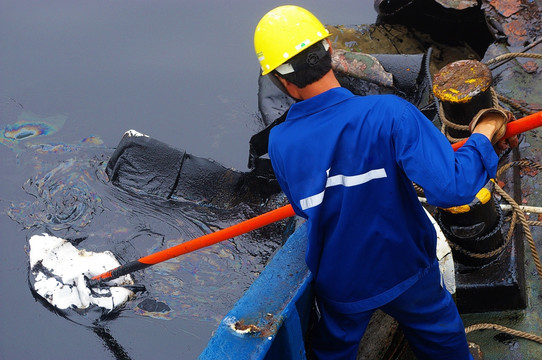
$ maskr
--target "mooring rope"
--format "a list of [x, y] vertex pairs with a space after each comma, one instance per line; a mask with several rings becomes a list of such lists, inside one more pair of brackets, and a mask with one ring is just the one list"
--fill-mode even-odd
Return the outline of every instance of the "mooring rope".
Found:
[[[527, 220], [524, 213], [519, 206], [510, 195], [505, 192], [498, 184], [495, 184], [495, 190], [514, 208], [514, 214], [517, 214], [521, 223], [533, 257], [539, 278], [542, 280], [542, 266], [538, 252]], [[497, 173], [497, 177], [507, 170], [514, 166], [528, 166], [533, 167], [539, 170], [542, 170], [542, 166], [541, 165], [530, 160], [525, 159], [523, 160], [517, 161], [509, 163], [500, 168]]]
[[[528, 221], [524, 213], [521, 208], [513, 198], [496, 183], [495, 184], [495, 190], [500, 196], [512, 206], [513, 214], [507, 238], [512, 236], [512, 231], [518, 217], [523, 229], [524, 234], [528, 242], [539, 278], [542, 280], [542, 267], [539, 255], [530, 229], [530, 225], [539, 225], [542, 223], [538, 221]], [[493, 329], [511, 335], [540, 343], [542, 344], [542, 337], [534, 334], [511, 329], [500, 325], [488, 323], [482, 323], [465, 327], [465, 334], [478, 330]], [[523, 167], [530, 166], [542, 170], [542, 166], [541, 165], [530, 160], [525, 159], [523, 160], [511, 162], [502, 166], [497, 172], [497, 178], [503, 173], [514, 166]]]
[[542, 226], [542, 222], [540, 221], [527, 221], [527, 224], [530, 226]]
[[460, 131], [469, 131], [469, 125], [462, 125], [454, 123], [447, 119], [443, 107], [442, 102], [439, 102], [438, 110], [441, 123], [441, 131], [447, 138], [451, 143], [455, 143], [467, 139], [465, 138], [457, 138], [453, 137], [449, 134], [448, 129], [451, 128]]
[[503, 61], [519, 57], [524, 58], [542, 59], [542, 54], [531, 53], [513, 52], [497, 56], [496, 57], [485, 62], [486, 65], [490, 65]]
[[[466, 138], [456, 138], [450, 135], [448, 131], [449, 128], [461, 131], [468, 131], [469, 129], [468, 125], [462, 125], [453, 123], [446, 118], [441, 101], [438, 104], [438, 112], [441, 123], [441, 132], [446, 135], [446, 136], [451, 143], [455, 143], [463, 140]], [[516, 101], [497, 93], [493, 87], [490, 88], [492, 99], [492, 106], [498, 108], [502, 108], [499, 103], [500, 102], [507, 104], [511, 108], [524, 114], [533, 114], [537, 112], [527, 108]], [[485, 62], [485, 65], [490, 65], [501, 62], [507, 61], [514, 58], [523, 58], [542, 59], [542, 54], [530, 53], [514, 52], [512, 53], [507, 53], [496, 57]]]
[[465, 331], [467, 334], [473, 331], [480, 330], [491, 329], [503, 332], [511, 335], [520, 337], [537, 342], [542, 344], [542, 337], [535, 335], [531, 333], [524, 332], [508, 328], [500, 325], [487, 323], [479, 323], [481, 324], [476, 324], [465, 328]]
[[[451, 143], [455, 143], [466, 139], [465, 137], [461, 138], [456, 138], [451, 136], [448, 131], [449, 128], [454, 129], [459, 131], [470, 132], [469, 125], [463, 125], [457, 124], [447, 119], [442, 103], [439, 103], [439, 115], [442, 124], [441, 131], [447, 138]], [[505, 110], [499, 103], [500, 97], [493, 87], [488, 87], [491, 94], [492, 103], [492, 107]]]
[[[531, 53], [515, 52], [500, 55], [485, 62], [488, 66], [496, 63], [503, 62], [516, 58], [523, 58], [542, 59], [542, 54]], [[525, 107], [513, 100], [509, 98], [499, 94], [498, 95], [495, 91], [494, 96], [497, 96], [500, 101], [508, 105], [515, 110], [519, 111], [525, 114], [533, 114], [537, 112]]]
[[502, 102], [505, 103], [511, 108], [524, 114], [530, 115], [534, 114], [538, 111], [528, 109], [515, 101], [509, 98], [499, 94], [497, 94], [497, 98]]
[[[499, 253], [503, 250], [503, 246], [507, 246], [512, 238], [515, 226], [519, 219], [528, 242], [532, 254], [539, 278], [542, 280], [542, 265], [530, 230], [530, 226], [542, 226], [542, 222], [527, 220], [524, 213], [519, 205], [495, 182], [496, 191], [512, 208], [512, 217], [504, 245], [486, 255], [477, 253], [470, 253], [462, 248], [460, 251], [467, 252], [469, 256], [480, 258], [493, 256]], [[511, 329], [497, 324], [482, 323], [465, 327], [466, 334], [478, 330], [491, 329], [529, 340], [537, 342], [542, 344], [542, 337], [533, 334]], [[441, 121], [441, 131], [451, 143], [455, 143], [465, 139], [463, 138], [454, 138], [448, 132], [449, 128], [461, 131], [469, 131], [469, 125], [464, 125], [456, 124], [447, 119], [441, 102], [437, 101], [438, 107], [438, 115]], [[490, 87], [492, 102], [492, 106], [498, 108], [503, 109], [499, 102], [504, 103], [514, 110], [527, 114], [533, 114], [535, 112], [502, 95], [498, 94], [494, 88]], [[519, 57], [539, 59], [542, 59], [542, 54], [523, 53], [519, 52], [500, 55], [484, 63], [489, 66], [489, 65]], [[497, 178], [505, 171], [513, 166], [532, 166], [542, 170], [541, 165], [529, 160], [522, 160], [520, 161], [512, 162], [500, 168], [497, 174]], [[419, 196], [424, 196], [423, 188], [413, 182], [415, 190]], [[457, 250], [452, 242], [447, 241], [451, 247]]]
[[[511, 241], [517, 220], [519, 218], [521, 224], [535, 263], [539, 277], [542, 281], [542, 266], [536, 246], [530, 230], [530, 226], [541, 226], [542, 222], [538, 221], [528, 221], [525, 216], [521, 208], [518, 203], [495, 182], [495, 190], [513, 209], [512, 217], [506, 238], [503, 244], [498, 248], [490, 252], [482, 253], [471, 252], [452, 242], [448, 241], [451, 248], [468, 256], [473, 258], [480, 259], [490, 258], [500, 253], [509, 243]], [[514, 166], [530, 166], [542, 170], [542, 166], [533, 161], [526, 159], [509, 163], [501, 167], [497, 173], [497, 178], [505, 171]]]
[[[494, 256], [502, 251], [509, 243], [512, 237], [518, 219], [522, 226], [524, 235], [527, 240], [539, 278], [542, 280], [542, 266], [540, 258], [529, 226], [540, 226], [542, 223], [538, 221], [528, 221], [524, 213], [519, 206], [510, 195], [503, 190], [496, 182], [495, 184], [495, 190], [508, 204], [512, 206], [513, 211], [509, 229], [504, 244], [500, 247], [486, 254], [474, 253], [461, 249], [459, 250], [474, 258], [485, 258]], [[476, 330], [491, 329], [503, 332], [515, 336], [540, 343], [542, 343], [542, 337], [533, 334], [512, 329], [496, 324], [480, 323], [465, 328], [466, 334]], [[446, 118], [442, 104], [439, 102], [439, 116], [441, 120], [441, 131], [448, 139], [452, 143], [464, 140], [461, 138], [455, 138], [449, 135], [448, 130], [450, 128], [461, 131], [469, 131], [468, 125], [461, 125], [453, 123]], [[494, 88], [490, 87], [492, 103], [493, 107], [502, 109], [500, 102], [505, 103], [513, 109], [528, 114], [535, 112], [527, 109], [516, 102], [503, 96], [498, 94]], [[542, 59], [542, 54], [509, 53], [497, 57], [485, 63], [488, 65], [513, 58], [520, 57]], [[542, 166], [529, 160], [522, 160], [507, 164], [500, 168], [497, 174], [497, 178], [505, 171], [513, 166], [532, 166], [542, 171]], [[451, 247], [458, 251], [458, 246], [448, 241]], [[416, 190], [419, 192], [424, 190], [416, 186]]]

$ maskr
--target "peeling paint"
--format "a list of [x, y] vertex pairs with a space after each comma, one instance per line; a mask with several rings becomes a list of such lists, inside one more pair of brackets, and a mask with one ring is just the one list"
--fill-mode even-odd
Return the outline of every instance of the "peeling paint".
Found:
[[480, 8], [484, 11], [488, 24], [498, 27], [497, 32], [504, 32], [510, 46], [515, 47], [525, 46], [529, 42], [535, 40], [539, 35], [542, 29], [542, 0], [484, 0]]
[[462, 10], [473, 7], [478, 6], [478, 1], [476, 0], [437, 0], [435, 1], [444, 7], [458, 10]]
[[391, 73], [385, 71], [385, 70], [375, 57], [370, 55], [356, 52], [349, 52], [340, 49], [333, 52], [332, 57], [332, 63], [334, 70], [346, 73], [357, 78], [370, 80], [385, 86], [391, 87], [393, 84], [393, 78]]
[[517, 0], [492, 0], [490, 3], [491, 6], [496, 9], [499, 13], [505, 17], [508, 17], [520, 11], [521, 7], [521, 1]]

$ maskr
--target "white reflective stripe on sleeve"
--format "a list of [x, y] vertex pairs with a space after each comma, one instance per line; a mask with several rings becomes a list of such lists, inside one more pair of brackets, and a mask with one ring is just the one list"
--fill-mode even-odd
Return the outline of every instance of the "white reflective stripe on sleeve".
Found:
[[320, 193], [306, 198], [301, 200], [300, 203], [301, 209], [304, 210], [317, 206], [322, 203], [325, 191], [325, 190]]
[[[328, 178], [326, 182], [326, 188], [339, 185], [342, 185], [346, 187], [350, 187], [360, 185], [375, 179], [383, 178], [387, 177], [385, 169], [381, 168], [382, 169], [377, 169], [361, 174], [352, 176], [338, 175], [333, 176]], [[324, 199], [325, 188], [324, 191], [312, 196], [300, 200], [300, 205], [302, 210], [304, 210], [320, 205]], [[329, 175], [329, 169], [327, 173]]]

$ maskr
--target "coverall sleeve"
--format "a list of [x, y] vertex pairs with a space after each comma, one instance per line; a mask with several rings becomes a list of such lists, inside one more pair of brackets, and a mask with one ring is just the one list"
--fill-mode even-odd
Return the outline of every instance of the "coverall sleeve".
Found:
[[282, 153], [278, 150], [274, 149], [273, 129], [271, 132], [269, 142], [268, 151], [274, 173], [281, 188], [284, 193], [288, 199], [294, 210], [297, 215], [305, 218], [307, 217], [299, 207], [297, 202], [293, 199], [287, 182], [284, 177], [281, 164], [285, 161], [281, 158]]
[[423, 188], [428, 202], [433, 205], [441, 207], [447, 207], [463, 205], [471, 202], [477, 193], [487, 182], [491, 178], [495, 177], [497, 168], [498, 158], [489, 140], [482, 134], [472, 134], [467, 142], [458, 150], [454, 152], [448, 140], [416, 107], [406, 101], [403, 110], [393, 124], [392, 139], [397, 163], [403, 170], [409, 179]]

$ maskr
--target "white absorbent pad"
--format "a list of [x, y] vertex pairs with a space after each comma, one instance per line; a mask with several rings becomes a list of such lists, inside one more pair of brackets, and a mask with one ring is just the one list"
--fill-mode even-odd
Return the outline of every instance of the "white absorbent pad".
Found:
[[444, 234], [438, 224], [428, 211], [424, 208], [426, 214], [431, 221], [436, 231], [437, 235], [437, 249], [436, 247], [437, 258], [439, 262], [439, 267], [441, 274], [441, 280], [448, 291], [452, 294], [456, 293], [455, 272], [455, 267], [453, 258], [452, 251], [448, 243]]
[[35, 291], [57, 309], [86, 309], [93, 305], [111, 311], [127, 302], [134, 294], [131, 290], [121, 287], [121, 285], [132, 285], [133, 281], [128, 274], [108, 282], [108, 286], [90, 289], [87, 285], [85, 276], [89, 278], [103, 273], [120, 265], [112, 253], [108, 251], [100, 253], [77, 249], [69, 241], [46, 234], [32, 236], [29, 241], [30, 247], [29, 253], [31, 274], [34, 278], [33, 287]]

